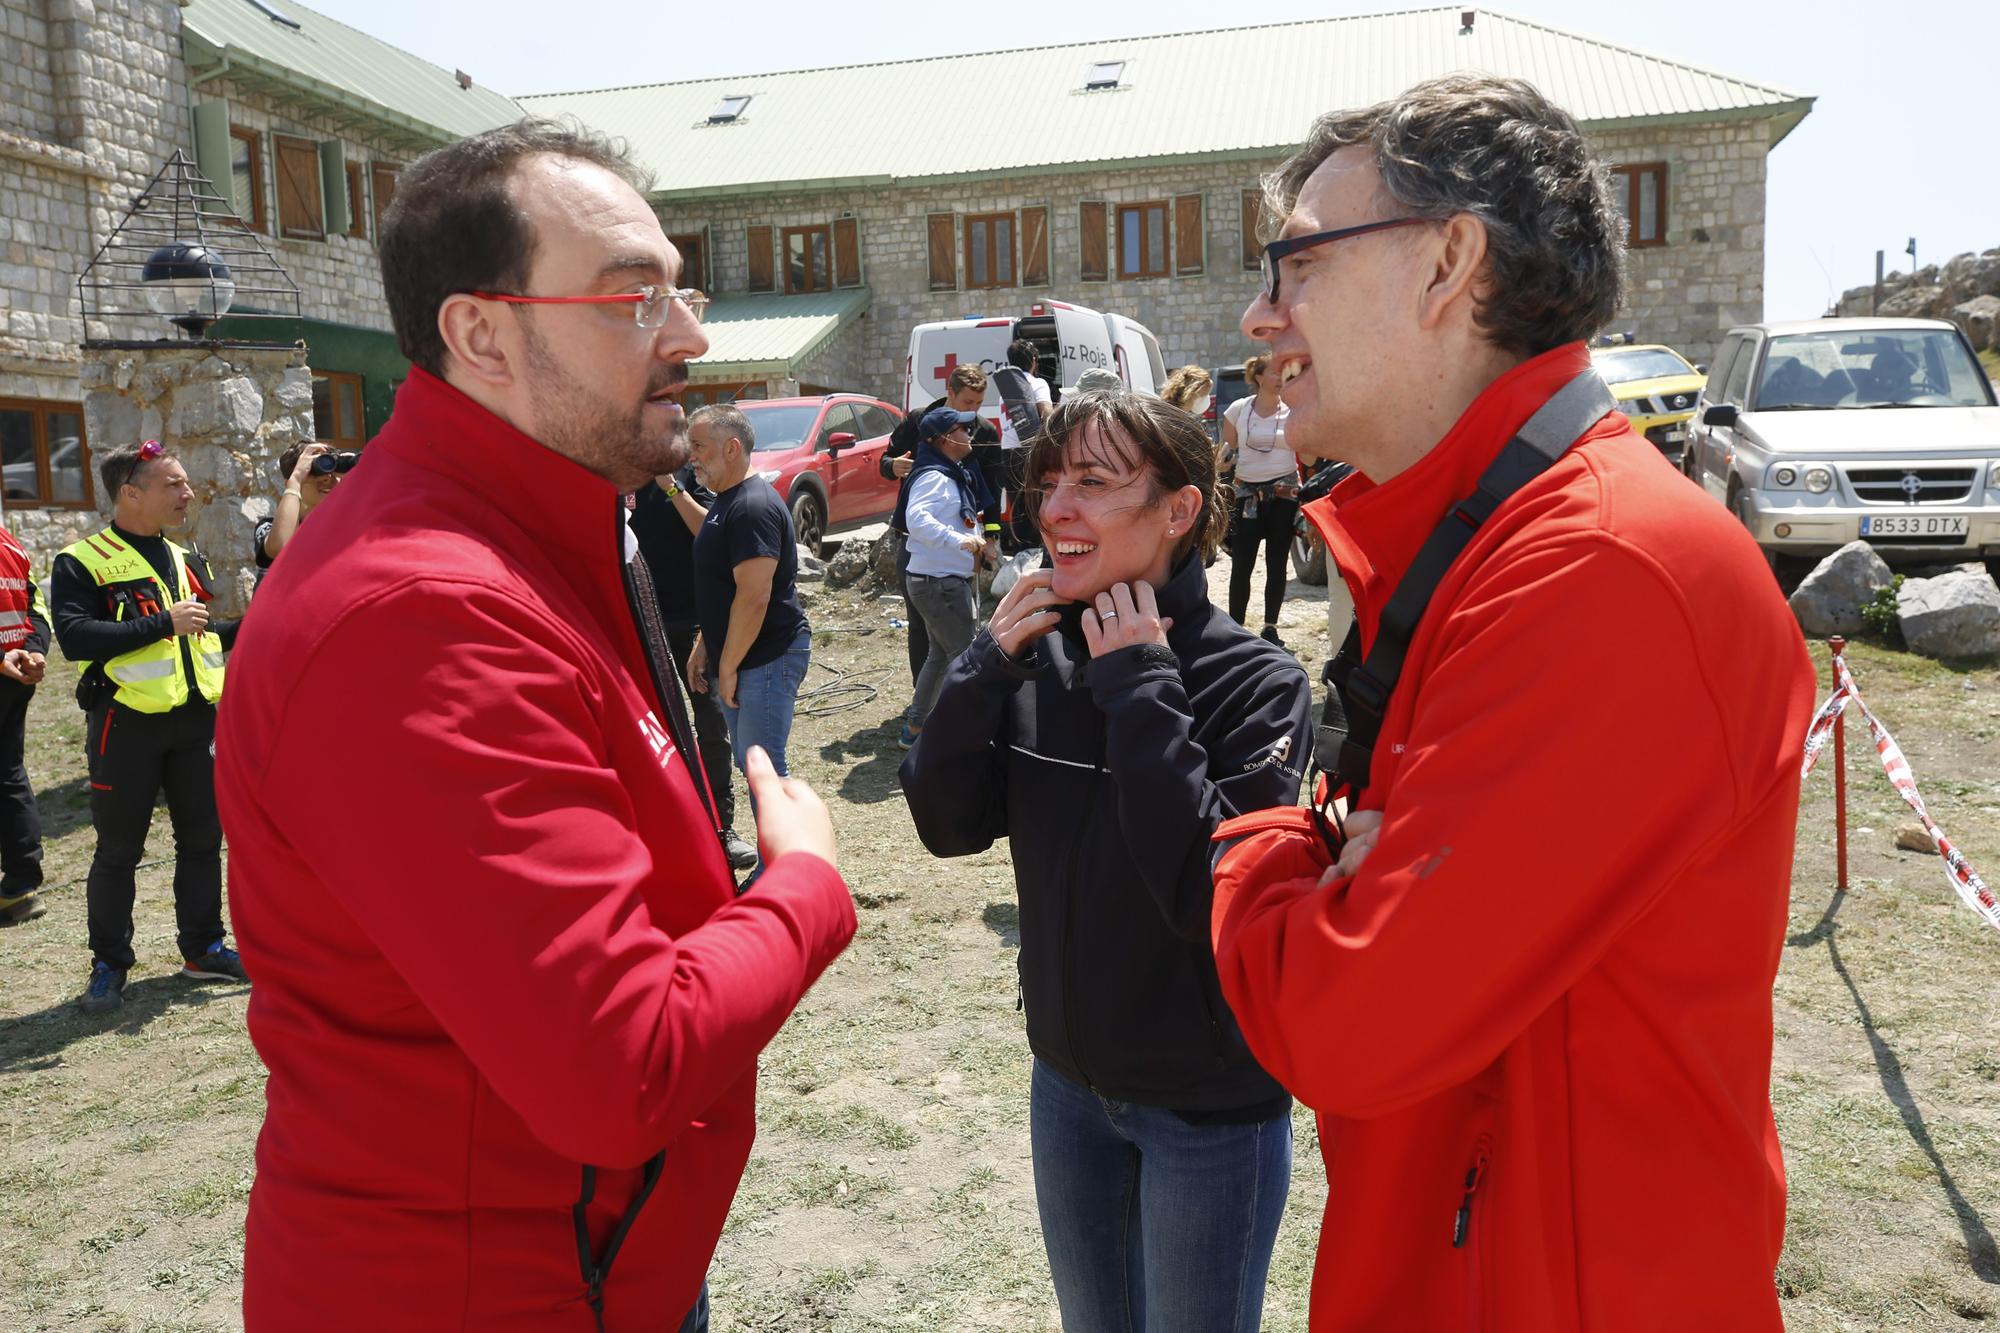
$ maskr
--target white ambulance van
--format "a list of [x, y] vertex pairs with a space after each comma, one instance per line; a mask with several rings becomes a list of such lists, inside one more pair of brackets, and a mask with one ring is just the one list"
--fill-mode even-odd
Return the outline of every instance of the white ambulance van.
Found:
[[[903, 388], [904, 410], [916, 412], [944, 394], [947, 377], [957, 365], [977, 364], [989, 373], [1007, 364], [1006, 349], [1015, 339], [1026, 339], [1037, 348], [1040, 373], [1059, 389], [1068, 390], [1084, 371], [1094, 368], [1112, 369], [1129, 389], [1157, 394], [1167, 374], [1156, 336], [1134, 320], [1054, 300], [1035, 301], [1026, 317], [975, 317], [919, 324], [911, 332]], [[997, 425], [1002, 409], [998, 388], [990, 382], [980, 413]]]

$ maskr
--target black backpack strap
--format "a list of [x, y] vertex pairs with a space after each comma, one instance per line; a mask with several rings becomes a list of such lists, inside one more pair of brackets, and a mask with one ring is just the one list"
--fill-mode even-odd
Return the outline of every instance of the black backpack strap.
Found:
[[1328, 790], [1343, 784], [1357, 795], [1370, 781], [1374, 747], [1414, 635], [1438, 586], [1479, 529], [1503, 503], [1556, 462], [1588, 429], [1616, 408], [1616, 400], [1594, 369], [1579, 375], [1545, 403], [1508, 442], [1482, 476], [1474, 492], [1451, 509], [1425, 541], [1380, 615], [1374, 642], [1364, 661], [1361, 657], [1358, 622], [1325, 672], [1330, 687], [1315, 742], [1315, 763], [1333, 777]]

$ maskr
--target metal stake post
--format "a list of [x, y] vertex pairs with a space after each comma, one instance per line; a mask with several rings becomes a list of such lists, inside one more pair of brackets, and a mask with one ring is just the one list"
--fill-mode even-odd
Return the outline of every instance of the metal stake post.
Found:
[[[1845, 754], [1844, 749], [1844, 711], [1835, 717], [1833, 730], [1837, 844], [1837, 891], [1843, 895], [1848, 890], [1848, 856]], [[1842, 660], [1846, 643], [1842, 636], [1834, 636], [1828, 640], [1832, 659], [1830, 666], [1834, 688], [1839, 689], [1840, 677], [1838, 666]]]

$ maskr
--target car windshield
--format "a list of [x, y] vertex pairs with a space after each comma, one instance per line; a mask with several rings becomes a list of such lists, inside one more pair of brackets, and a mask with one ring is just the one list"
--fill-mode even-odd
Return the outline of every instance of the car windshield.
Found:
[[814, 404], [758, 406], [738, 401], [737, 405], [749, 419], [755, 437], [754, 452], [783, 451], [800, 447], [819, 416], [821, 406]]
[[1850, 329], [1780, 336], [1771, 340], [1753, 400], [1757, 411], [1839, 408], [1968, 407], [1992, 405], [1992, 398], [1975, 364], [1954, 332], [1941, 329]]
[[1695, 373], [1691, 366], [1674, 353], [1662, 348], [1637, 348], [1593, 352], [1592, 359], [1603, 378], [1613, 384], [1667, 377], [1691, 376]]

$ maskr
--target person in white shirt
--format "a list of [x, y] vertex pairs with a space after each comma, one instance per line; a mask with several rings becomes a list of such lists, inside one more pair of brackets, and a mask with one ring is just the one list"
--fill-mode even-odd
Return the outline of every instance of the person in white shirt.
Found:
[[972, 581], [978, 562], [994, 550], [985, 538], [980, 516], [980, 489], [964, 466], [973, 451], [971, 428], [978, 414], [940, 406], [925, 414], [919, 425], [920, 445], [911, 475], [906, 517], [909, 558], [906, 585], [911, 613], [922, 619], [929, 638], [929, 652], [917, 678], [897, 744], [908, 750], [914, 743], [937, 698], [948, 666], [971, 643], [975, 630], [975, 591]]
[[1285, 440], [1285, 425], [1289, 410], [1279, 397], [1280, 384], [1265, 355], [1249, 356], [1244, 363], [1245, 381], [1256, 392], [1231, 404], [1223, 416], [1223, 465], [1234, 462], [1235, 504], [1229, 535], [1231, 561], [1229, 613], [1239, 624], [1245, 623], [1257, 553], [1261, 547], [1267, 564], [1262, 638], [1281, 645], [1276, 626], [1284, 599], [1288, 551], [1298, 508], [1299, 479], [1297, 459]]
[[1054, 410], [1049, 384], [1038, 374], [1038, 357], [1032, 343], [1016, 338], [1007, 349], [1008, 364], [992, 373], [991, 381], [1001, 400], [999, 447], [976, 447], [974, 456], [997, 498], [1004, 488], [1011, 550], [1036, 544], [1036, 535], [1018, 523], [1025, 449], [1040, 435], [1043, 425]]

